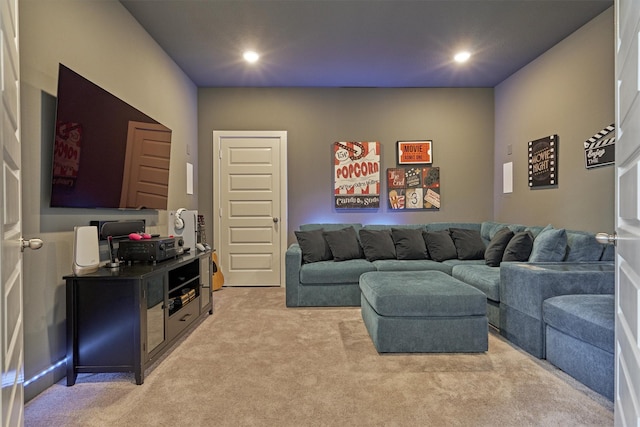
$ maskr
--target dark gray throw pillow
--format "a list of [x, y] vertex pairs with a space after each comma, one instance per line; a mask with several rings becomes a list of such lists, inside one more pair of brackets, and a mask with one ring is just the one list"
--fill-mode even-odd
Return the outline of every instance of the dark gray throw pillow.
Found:
[[428, 254], [425, 241], [422, 235], [422, 229], [406, 228], [392, 228], [391, 231], [396, 253], [396, 258], [399, 260], [407, 260], [428, 259]]
[[508, 227], [503, 227], [495, 233], [485, 251], [485, 259], [486, 265], [493, 267], [499, 266], [502, 260], [506, 248], [511, 239], [513, 238], [514, 234]]
[[320, 261], [331, 260], [332, 258], [332, 253], [323, 235], [323, 229], [316, 229], [318, 230], [304, 231], [294, 231], [299, 245], [302, 251], [303, 263], [311, 263]]
[[363, 229], [365, 228], [359, 230], [360, 239], [364, 253], [365, 258], [369, 261], [373, 261], [383, 259], [396, 259], [396, 252], [394, 242], [390, 230], [383, 230]]
[[503, 255], [502, 262], [511, 261], [524, 262], [528, 260], [532, 250], [534, 238], [531, 231], [522, 231], [515, 234], [506, 247]]
[[461, 260], [478, 260], [484, 259], [484, 257], [486, 246], [484, 243], [478, 230], [458, 228], [449, 228], [450, 234], [457, 252], [457, 258]]
[[430, 258], [438, 262], [457, 258], [457, 251], [448, 229], [435, 231], [428, 231], [423, 233]]
[[347, 228], [336, 230], [324, 231], [323, 235], [330, 248], [334, 261], [346, 261], [346, 260], [362, 258], [362, 250], [356, 233], [354, 227], [347, 227]]

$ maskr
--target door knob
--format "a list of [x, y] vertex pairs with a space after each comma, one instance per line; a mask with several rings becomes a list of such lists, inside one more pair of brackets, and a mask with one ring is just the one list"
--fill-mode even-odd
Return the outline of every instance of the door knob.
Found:
[[613, 234], [609, 234], [602, 232], [598, 233], [597, 233], [595, 237], [598, 242], [602, 244], [611, 244], [615, 246], [618, 238], [617, 234], [614, 232]]
[[273, 220], [274, 223], [278, 223], [279, 219], [276, 217], [274, 217]]
[[26, 240], [21, 237], [20, 239], [21, 245], [21, 252], [24, 252], [24, 249], [27, 248], [34, 250], [40, 249], [43, 245], [43, 241], [42, 240], [37, 238]]

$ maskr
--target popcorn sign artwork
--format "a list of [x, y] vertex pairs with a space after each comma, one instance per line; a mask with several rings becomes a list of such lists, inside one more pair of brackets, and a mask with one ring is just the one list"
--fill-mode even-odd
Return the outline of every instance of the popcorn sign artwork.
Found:
[[334, 150], [334, 187], [335, 209], [370, 208], [379, 208], [380, 202], [380, 142], [335, 142], [333, 146]]
[[535, 187], [554, 186], [558, 185], [557, 166], [558, 135], [553, 135], [528, 142], [529, 181], [529, 188]]
[[410, 168], [387, 168], [388, 205], [389, 209], [394, 210], [440, 210], [440, 172], [439, 167], [412, 167]]

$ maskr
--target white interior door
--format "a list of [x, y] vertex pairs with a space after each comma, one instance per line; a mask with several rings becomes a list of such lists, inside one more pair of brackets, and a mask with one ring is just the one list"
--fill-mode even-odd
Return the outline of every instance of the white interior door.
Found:
[[640, 13], [640, 0], [618, 0], [616, 4], [617, 37], [616, 44], [616, 138], [616, 175], [617, 179], [616, 210], [616, 231], [618, 236], [616, 264], [617, 268], [616, 281], [616, 307], [615, 422], [616, 426], [640, 426], [640, 338], [640, 169], [640, 70], [639, 61]]
[[280, 286], [283, 281], [287, 226], [286, 215], [286, 146], [287, 136], [285, 131], [214, 131], [214, 138], [214, 244], [225, 280], [225, 286]]
[[0, 108], [0, 150], [3, 168], [0, 174], [0, 190], [2, 205], [0, 212], [1, 233], [0, 259], [0, 293], [1, 297], [0, 318], [0, 344], [2, 348], [0, 352], [1, 376], [1, 392], [0, 421], [2, 426], [17, 426], [23, 424], [24, 378], [22, 284], [22, 260], [20, 243], [21, 233], [21, 171], [19, 71], [18, 38], [18, 9], [17, 0], [0, 0], [0, 43], [2, 86]]

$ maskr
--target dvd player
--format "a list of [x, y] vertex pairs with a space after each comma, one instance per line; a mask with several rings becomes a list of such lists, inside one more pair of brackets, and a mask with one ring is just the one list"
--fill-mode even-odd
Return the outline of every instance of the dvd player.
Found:
[[128, 262], [140, 261], [141, 262], [155, 262], [162, 261], [179, 256], [182, 252], [182, 248], [176, 243], [176, 238], [170, 237], [155, 237], [155, 238], [136, 240], [123, 240], [119, 242], [118, 252], [118, 256], [121, 261]]

